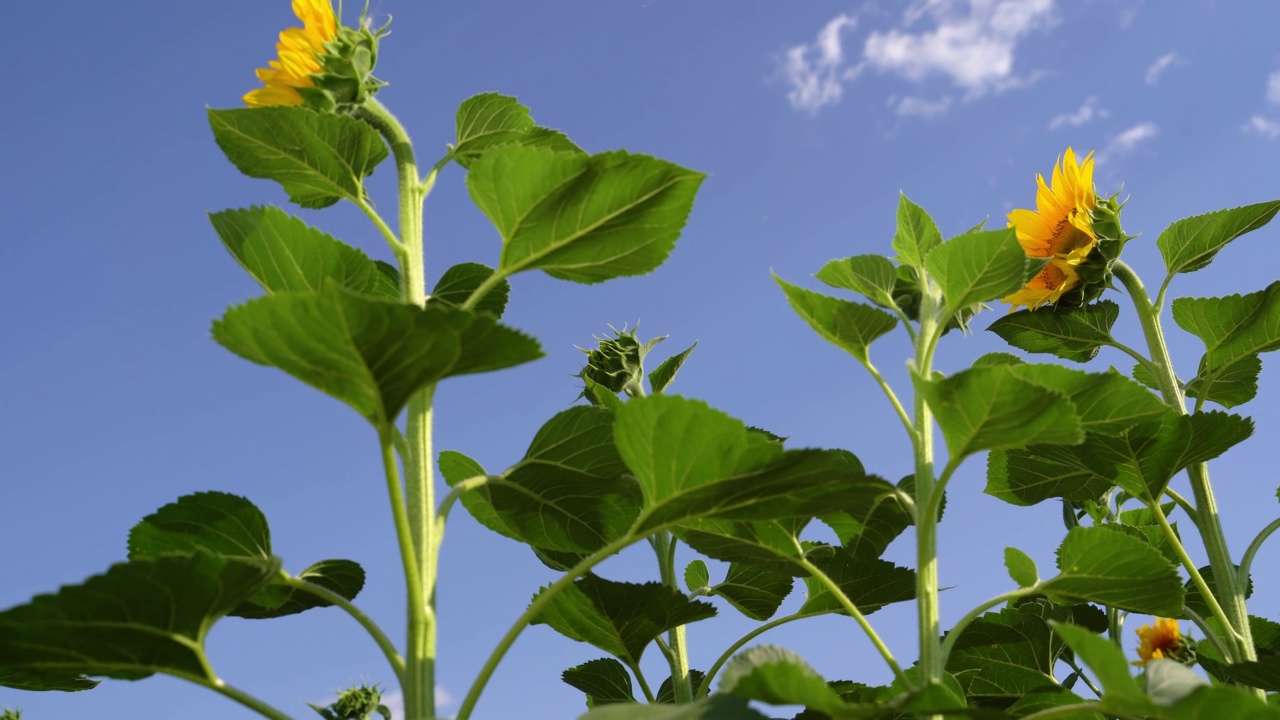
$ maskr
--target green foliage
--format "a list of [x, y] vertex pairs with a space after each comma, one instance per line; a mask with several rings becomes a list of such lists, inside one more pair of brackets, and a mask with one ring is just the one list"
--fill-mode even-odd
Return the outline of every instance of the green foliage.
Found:
[[942, 290], [947, 315], [954, 315], [976, 304], [998, 299], [1017, 291], [1043, 268], [1043, 262], [1028, 259], [1012, 228], [961, 235], [947, 241], [930, 250], [925, 259], [925, 268]]
[[775, 275], [774, 279], [783, 290], [793, 310], [813, 328], [823, 338], [848, 352], [861, 362], [866, 363], [868, 359], [868, 348], [873, 341], [893, 329], [897, 324], [897, 319], [889, 313], [864, 305], [824, 295], [789, 284]]
[[[479, 263], [462, 263], [448, 268], [437, 282], [432, 292], [429, 302], [441, 302], [456, 306], [462, 306], [480, 286], [495, 273], [494, 269]], [[480, 299], [474, 308], [475, 312], [491, 314], [496, 318], [501, 318], [506, 306], [510, 290], [509, 282], [502, 279]]]
[[891, 307], [895, 305], [894, 292], [898, 275], [893, 264], [888, 258], [878, 255], [859, 255], [826, 263], [815, 277], [829, 286], [853, 291], [862, 295], [874, 303], [883, 307]]
[[[863, 615], [869, 615], [889, 604], [908, 601], [915, 597], [916, 586], [915, 572], [884, 560], [858, 557], [842, 548], [813, 544], [807, 554], [811, 562], [824, 574], [834, 582]], [[844, 613], [848, 612], [833, 593], [817, 577], [809, 576], [804, 578], [809, 596], [799, 612], [805, 614]]]
[[1075, 309], [1061, 312], [1053, 308], [1042, 308], [1035, 311], [1024, 310], [1003, 316], [989, 326], [988, 330], [995, 333], [1011, 345], [1027, 352], [1051, 354], [1062, 359], [1083, 363], [1093, 359], [1100, 348], [1113, 342], [1110, 332], [1119, 315], [1119, 306], [1112, 301], [1101, 301]]
[[1038, 572], [1034, 560], [1017, 548], [1007, 547], [1004, 552], [1005, 564], [1011, 579], [1021, 587], [1030, 587], [1036, 585], [1039, 580]]
[[772, 617], [792, 590], [794, 581], [791, 575], [773, 571], [746, 563], [731, 563], [724, 580], [712, 588], [714, 594], [725, 599], [737, 610], [753, 620], [764, 621]]
[[1211, 377], [1214, 373], [1223, 372], [1233, 365], [1259, 353], [1280, 349], [1280, 281], [1276, 281], [1262, 291], [1243, 295], [1233, 295], [1220, 298], [1179, 298], [1173, 301], [1173, 317], [1179, 326], [1203, 340], [1206, 346], [1206, 351], [1199, 375]]
[[1036, 613], [1034, 606], [1024, 606], [984, 614], [965, 628], [953, 647], [946, 670], [956, 676], [969, 699], [987, 702], [998, 699], [1014, 701], [1033, 692], [1058, 685], [1053, 670], [1066, 649], [1065, 644], [1054, 634], [1047, 621]]
[[904, 194], [900, 193], [899, 203], [897, 211], [897, 229], [892, 242], [892, 248], [897, 254], [896, 258], [899, 263], [920, 270], [924, 268], [925, 260], [931, 250], [942, 243], [942, 236], [936, 224], [924, 209], [909, 200]]
[[593, 710], [580, 717], [579, 720], [769, 720], [765, 716], [749, 708], [747, 700], [739, 697], [719, 694], [706, 697], [690, 704], [680, 705], [658, 704], [647, 705], [615, 704]]
[[651, 390], [655, 394], [660, 394], [673, 382], [679, 370], [697, 345], [696, 341], [693, 345], [681, 352], [666, 359], [647, 376]]
[[324, 720], [371, 720], [376, 713], [385, 720], [392, 720], [391, 710], [381, 703], [382, 693], [379, 687], [363, 685], [343, 691], [335, 701], [326, 707], [309, 704]]
[[271, 107], [207, 111], [216, 141], [227, 157], [243, 173], [251, 177], [275, 180], [281, 184], [292, 202], [306, 208], [324, 208], [344, 199], [359, 203], [365, 200], [364, 180], [388, 154], [387, 147], [374, 127], [353, 117], [319, 113], [299, 107]]
[[1181, 616], [1184, 597], [1182, 582], [1175, 567], [1156, 548], [1116, 527], [1115, 526], [1076, 527], [1069, 532], [1057, 552], [1058, 575], [1043, 582], [1040, 587], [1055, 603], [1092, 602], [1134, 612], [1170, 617]]
[[615, 703], [630, 703], [635, 702], [631, 677], [626, 668], [614, 658], [602, 658], [587, 662], [566, 670], [562, 674], [562, 681], [586, 694], [588, 708], [597, 707]]
[[548, 149], [558, 151], [582, 153], [580, 149], [560, 132], [537, 126], [530, 115], [529, 109], [517, 102], [515, 98], [494, 93], [484, 93], [467, 99], [460, 106], [457, 113], [456, 143], [449, 148], [451, 158], [464, 168], [469, 168], [473, 162], [491, 148], [513, 145]]
[[1177, 221], [1160, 234], [1156, 243], [1164, 259], [1169, 274], [1194, 272], [1209, 265], [1219, 251], [1228, 243], [1240, 236], [1264, 226], [1280, 211], [1280, 201], [1272, 201], [1204, 214]]

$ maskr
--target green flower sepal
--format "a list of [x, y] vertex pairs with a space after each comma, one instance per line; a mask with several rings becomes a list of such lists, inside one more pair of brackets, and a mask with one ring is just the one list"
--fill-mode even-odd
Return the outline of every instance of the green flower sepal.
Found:
[[1109, 198], [1099, 201], [1091, 213], [1092, 229], [1097, 242], [1083, 262], [1075, 268], [1079, 278], [1079, 284], [1061, 297], [1057, 304], [1057, 309], [1065, 310], [1085, 305], [1098, 299], [1106, 289], [1111, 288], [1114, 262], [1118, 260], [1126, 243], [1135, 237], [1124, 233], [1120, 221], [1120, 212], [1127, 201], [1119, 201], [1117, 192]]
[[321, 71], [310, 76], [315, 86], [296, 88], [308, 107], [325, 113], [351, 113], [386, 84], [371, 74], [376, 65], [379, 40], [386, 35], [389, 22], [376, 30], [372, 29], [367, 17], [362, 17], [358, 29], [339, 25], [335, 39], [325, 43], [326, 52], [320, 57]]

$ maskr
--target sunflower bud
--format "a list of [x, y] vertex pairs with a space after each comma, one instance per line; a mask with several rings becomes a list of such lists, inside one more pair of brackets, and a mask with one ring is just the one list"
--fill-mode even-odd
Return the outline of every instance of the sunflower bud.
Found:
[[335, 37], [325, 44], [325, 52], [319, 55], [320, 71], [311, 75], [313, 86], [297, 88], [307, 106], [322, 112], [350, 112], [362, 104], [386, 84], [372, 75], [377, 58], [379, 40], [386, 34], [386, 26], [373, 31], [365, 18], [358, 28], [339, 26]]
[[1074, 267], [1080, 281], [1075, 288], [1062, 296], [1057, 306], [1064, 309], [1082, 306], [1096, 300], [1111, 284], [1113, 264], [1120, 256], [1125, 244], [1134, 237], [1124, 234], [1120, 222], [1120, 215], [1124, 202], [1118, 201], [1118, 193], [1104, 200], [1100, 200], [1091, 211], [1092, 230], [1097, 240], [1093, 248], [1080, 264]]
[[666, 337], [656, 338], [642, 344], [636, 336], [636, 328], [627, 333], [625, 326], [622, 332], [610, 326], [615, 334], [614, 338], [597, 338], [598, 346], [595, 350], [584, 350], [588, 357], [587, 364], [579, 375], [614, 393], [625, 392], [630, 396], [643, 394], [644, 368], [643, 364], [646, 353]]

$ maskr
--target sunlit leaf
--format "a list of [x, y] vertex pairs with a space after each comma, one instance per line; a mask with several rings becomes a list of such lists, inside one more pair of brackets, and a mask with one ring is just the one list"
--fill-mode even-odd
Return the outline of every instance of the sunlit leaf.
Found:
[[1086, 306], [1065, 310], [1042, 308], [1035, 311], [1024, 310], [1006, 315], [991, 324], [987, 330], [994, 332], [1011, 345], [1027, 352], [1051, 354], [1059, 358], [1082, 363], [1093, 359], [1101, 347], [1113, 341], [1110, 330], [1119, 316], [1119, 305], [1110, 301], [1100, 301]]
[[988, 231], [954, 237], [929, 251], [925, 260], [925, 268], [942, 290], [948, 314], [954, 314], [969, 306], [1001, 298], [1019, 290], [1041, 267], [1041, 261], [1028, 259], [1012, 228]]
[[892, 248], [897, 254], [898, 262], [916, 268], [923, 268], [926, 257], [932, 249], [942, 243], [942, 236], [935, 223], [925, 210], [908, 199], [905, 195], [900, 193], [900, 199], [897, 211], [897, 229], [892, 242]]
[[1005, 565], [1011, 578], [1021, 587], [1030, 587], [1035, 585], [1039, 580], [1038, 572], [1034, 560], [1025, 553], [1013, 547], [1007, 547], [1004, 552]]
[[663, 392], [674, 380], [679, 370], [685, 361], [696, 347], [696, 342], [685, 350], [668, 358], [647, 375], [653, 393], [658, 394]]
[[1100, 460], [1094, 451], [1096, 438], [1087, 438], [1083, 444], [1074, 446], [1054, 445], [1033, 445], [1023, 449], [994, 450], [988, 455], [985, 493], [1014, 505], [1030, 506], [1051, 498], [1061, 498], [1078, 502], [1096, 499], [1113, 485], [1114, 465]]
[[[1211, 371], [1206, 368], [1206, 358], [1202, 358], [1198, 375], [1188, 383], [1185, 389], [1187, 396], [1217, 403], [1222, 406], [1229, 409], [1248, 402], [1256, 396], [1258, 388], [1258, 379], [1262, 365], [1260, 355], [1254, 354], [1245, 356], [1235, 361]], [[1135, 375], [1140, 367], [1135, 366]]]
[[[431, 294], [430, 301], [442, 301], [459, 307], [496, 271], [482, 264], [469, 262], [452, 266], [446, 270], [437, 282]], [[506, 279], [502, 279], [475, 305], [475, 312], [486, 313], [498, 318], [502, 316], [509, 296], [510, 286]]]
[[1176, 221], [1160, 234], [1156, 243], [1165, 261], [1169, 274], [1192, 272], [1206, 267], [1226, 244], [1238, 237], [1266, 225], [1280, 209], [1280, 200], [1212, 212]]
[[1175, 567], [1156, 549], [1119, 529], [1103, 525], [1090, 527], [1076, 527], [1069, 532], [1057, 552], [1059, 574], [1043, 583], [1043, 591], [1057, 602], [1061, 599], [1074, 602], [1092, 602], [1135, 612], [1174, 618], [1181, 614], [1184, 593], [1181, 580]]
[[687, 564], [684, 573], [684, 580], [686, 588], [689, 592], [695, 592], [710, 587], [710, 573], [707, 565], [702, 559], [695, 559]]
[[536, 126], [527, 107], [517, 102], [516, 98], [490, 92], [467, 98], [458, 108], [456, 123], [456, 144], [450, 148], [450, 156], [464, 168], [470, 167], [471, 163], [488, 149], [506, 145], [516, 145], [545, 148], [560, 151], [583, 153], [580, 149], [560, 132]]
[[736, 609], [753, 620], [762, 621], [768, 620], [775, 614], [782, 603], [791, 592], [793, 587], [793, 579], [790, 574], [779, 573], [745, 563], [732, 563], [723, 581], [711, 588], [713, 592], [727, 601]]
[[851, 290], [860, 294], [877, 304], [886, 307], [892, 307], [894, 303], [894, 292], [897, 276], [895, 267], [888, 258], [878, 255], [859, 255], [827, 262], [815, 276], [819, 280], [832, 287]]
[[796, 705], [838, 716], [847, 705], [837, 692], [798, 654], [776, 646], [762, 645], [747, 649], [734, 657], [724, 668], [720, 677], [720, 692], [774, 705]]
[[1280, 281], [1275, 281], [1263, 291], [1242, 295], [1233, 295], [1217, 298], [1178, 298], [1173, 301], [1173, 317], [1179, 326], [1203, 340], [1206, 346], [1206, 353], [1201, 364], [1201, 372], [1214, 373], [1253, 355], [1280, 349]]
[[645, 705], [639, 704], [614, 704], [592, 710], [577, 720], [768, 720], [767, 717], [749, 708], [747, 699], [729, 695], [715, 694], [686, 705], [673, 705], [661, 703]]
[[865, 305], [828, 296], [792, 285], [774, 275], [775, 280], [783, 290], [793, 310], [803, 319], [823, 338], [848, 352], [861, 362], [868, 362], [868, 349], [871, 343], [897, 326], [897, 318], [890, 313]]
[[999, 612], [987, 613], [976, 619], [961, 631], [947, 663], [947, 671], [959, 678], [969, 698], [1016, 699], [1036, 690], [1057, 685], [1054, 669], [1064, 647], [1044, 620], [1031, 613], [1007, 608]]

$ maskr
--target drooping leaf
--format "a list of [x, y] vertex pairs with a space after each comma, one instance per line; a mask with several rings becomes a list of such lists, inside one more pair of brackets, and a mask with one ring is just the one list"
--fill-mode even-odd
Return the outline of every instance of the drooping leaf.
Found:
[[301, 107], [269, 107], [264, 108], [208, 110], [208, 116], [216, 141], [227, 157], [243, 173], [251, 177], [271, 179], [280, 183], [292, 201], [305, 208], [324, 208], [346, 198], [356, 203], [365, 197], [363, 181], [389, 153], [380, 135], [371, 125], [348, 115], [318, 113]]
[[1012, 228], [957, 236], [930, 250], [925, 259], [925, 268], [942, 289], [947, 313], [954, 314], [972, 305], [998, 299], [1017, 291], [1041, 269], [1042, 263], [1027, 257]]
[[393, 266], [376, 262], [359, 250], [341, 242], [277, 208], [255, 206], [250, 208], [227, 210], [208, 215], [224, 245], [240, 265], [269, 293], [319, 292], [328, 288], [337, 288], [361, 295], [392, 301], [400, 299], [399, 275]]
[[1193, 272], [1209, 265], [1222, 247], [1238, 237], [1266, 225], [1280, 209], [1280, 201], [1273, 201], [1208, 213], [1176, 221], [1159, 235], [1157, 245], [1164, 259], [1169, 274]]
[[458, 109], [456, 124], [456, 144], [450, 147], [450, 156], [462, 167], [467, 168], [488, 149], [506, 145], [516, 145], [545, 148], [558, 151], [582, 153], [580, 149], [560, 132], [536, 126], [527, 107], [517, 102], [516, 98], [491, 92], [477, 95], [465, 100]]
[[660, 394], [673, 382], [679, 370], [688, 357], [697, 346], [696, 342], [685, 350], [665, 360], [647, 376], [653, 393]]
[[[1205, 366], [1206, 358], [1202, 358], [1198, 374], [1186, 385], [1186, 394], [1190, 397], [1217, 403], [1228, 409], [1241, 405], [1251, 400], [1256, 396], [1258, 388], [1258, 379], [1262, 365], [1260, 355], [1252, 354], [1210, 372]], [[1141, 366], [1135, 366], [1136, 373]]]
[[1155, 548], [1118, 528], [1103, 525], [1090, 527], [1076, 527], [1069, 532], [1057, 552], [1059, 574], [1043, 583], [1043, 591], [1060, 604], [1072, 602], [1093, 602], [1135, 612], [1168, 617], [1180, 616], [1183, 603], [1184, 593], [1181, 580], [1175, 567]]
[[1013, 547], [1007, 547], [1004, 553], [1005, 565], [1012, 580], [1022, 588], [1034, 586], [1039, 580], [1038, 572], [1034, 560], [1024, 552]]
[[313, 294], [286, 294], [266, 296], [230, 309], [213, 327], [214, 338], [225, 347], [248, 360], [282, 370], [350, 405], [377, 427], [393, 421], [415, 391], [448, 376], [500, 369], [537, 359], [542, 354], [536, 340], [497, 323], [492, 316], [471, 313], [437, 304], [424, 309], [409, 305], [378, 301], [331, 290]]
[[[1184, 606], [1204, 617], [1211, 617], [1213, 613], [1207, 604], [1205, 597], [1200, 591], [1198, 585], [1189, 579], [1185, 584], [1185, 593]], [[1215, 574], [1211, 566], [1206, 565], [1197, 569], [1199, 573], [1205, 581], [1215, 598], [1222, 597], [1222, 592], [1219, 588]], [[1247, 599], [1253, 595], [1253, 587], [1252, 576], [1246, 580], [1244, 597]], [[1251, 628], [1257, 626], [1257, 622], [1251, 622]]]
[[506, 275], [538, 268], [559, 279], [588, 283], [647, 273], [662, 263], [674, 246], [692, 208], [693, 199], [704, 175], [655, 158], [618, 151], [589, 156], [510, 145], [489, 150], [472, 164], [467, 183], [472, 199], [497, 227], [503, 242], [499, 271]]
[[[662, 704], [675, 704], [676, 702], [673, 679], [668, 675], [661, 684], [655, 697], [656, 702]], [[705, 680], [705, 674], [701, 671], [694, 669], [689, 669], [689, 679], [692, 692], [696, 695]]]
[[661, 703], [645, 705], [639, 704], [614, 704], [592, 710], [577, 720], [768, 720], [767, 717], [750, 708], [746, 699], [729, 695], [715, 694], [703, 698], [690, 704], [680, 705], [673, 705]]
[[751, 619], [765, 621], [771, 618], [776, 612], [793, 588], [793, 580], [792, 576], [745, 563], [732, 563], [723, 581], [712, 588], [713, 593], [726, 600], [735, 608]]
[[695, 559], [687, 564], [684, 573], [684, 578], [686, 589], [691, 593], [710, 587], [710, 575], [709, 568], [703, 560], [699, 559]]
[[926, 380], [917, 376], [914, 380], [917, 389], [926, 399], [938, 420], [951, 457], [960, 458], [985, 449], [1016, 448], [1034, 444], [1077, 444], [1083, 439], [1079, 418], [1071, 402], [1062, 394], [1023, 379], [1018, 375], [1019, 366], [971, 368], [943, 380]]
[[1207, 350], [1201, 364], [1201, 373], [1216, 373], [1252, 355], [1280, 349], [1280, 281], [1276, 281], [1261, 291], [1244, 295], [1233, 295], [1217, 298], [1178, 298], [1173, 301], [1173, 317], [1179, 326], [1203, 340]]
[[1119, 315], [1119, 305], [1110, 301], [1100, 301], [1082, 307], [1065, 310], [1042, 308], [1036, 311], [1024, 310], [1006, 315], [991, 324], [987, 330], [994, 332], [1011, 345], [1027, 352], [1051, 354], [1062, 359], [1083, 363], [1093, 359], [1101, 347], [1113, 342], [1110, 331]]
[[935, 223], [925, 210], [908, 199], [905, 195], [900, 193], [900, 200], [897, 211], [897, 229], [892, 242], [892, 248], [897, 254], [897, 260], [902, 264], [919, 269], [924, 267], [925, 259], [931, 250], [942, 243], [942, 236]]
[[[889, 604], [911, 600], [915, 598], [915, 572], [880, 559], [859, 558], [842, 549], [813, 543], [807, 553], [811, 562], [840, 588], [842, 592], [864, 615], [868, 615]], [[808, 598], [799, 611], [806, 614], [818, 614], [832, 612], [848, 614], [844, 606], [835, 595], [816, 576], [805, 577]]]
[[[25, 691], [51, 691], [74, 692], [92, 689], [98, 685], [99, 681], [92, 680], [78, 673], [54, 672], [33, 672], [0, 667], [0, 686]], [[9, 720], [1, 714], [0, 720]]]
[[738, 654], [725, 665], [720, 677], [720, 692], [774, 705], [799, 705], [837, 716], [847, 705], [837, 692], [798, 654], [777, 646], [762, 645], [750, 648]]
[[656, 582], [640, 584], [609, 581], [594, 575], [587, 575], [574, 582], [573, 586], [562, 591], [539, 613], [533, 623], [547, 625], [569, 638], [590, 644], [616, 657], [627, 664], [637, 664], [647, 646], [661, 634], [676, 627], [712, 617], [717, 613], [715, 607], [707, 602], [690, 600], [678, 591]]
[[201, 552], [120, 563], [78, 585], [65, 586], [55, 594], [37, 596], [29, 603], [0, 612], [0, 672], [88, 675], [137, 680], [158, 672], [203, 681], [217, 681], [204, 654], [203, 643], [211, 626], [266, 585], [279, 570], [278, 563], [221, 557]]
[[785, 282], [775, 274], [774, 279], [783, 290], [793, 310], [803, 319], [823, 338], [848, 352], [864, 364], [868, 359], [868, 350], [871, 343], [897, 326], [897, 318], [891, 314], [869, 306], [824, 295]]
[[[441, 301], [459, 307], [496, 271], [482, 264], [469, 262], [455, 265], [447, 269], [437, 282], [431, 294], [430, 301]], [[475, 305], [475, 312], [491, 314], [496, 318], [500, 318], [504, 312], [510, 291], [510, 284], [506, 279], [502, 279]]]
[[616, 703], [635, 703], [631, 676], [625, 667], [614, 658], [600, 658], [565, 670], [562, 674], [562, 681], [586, 694], [588, 707], [598, 707]]
[[819, 280], [832, 287], [850, 290], [862, 295], [876, 304], [885, 307], [892, 307], [895, 303], [893, 295], [897, 277], [896, 269], [888, 258], [878, 255], [859, 255], [827, 262], [815, 276]]

